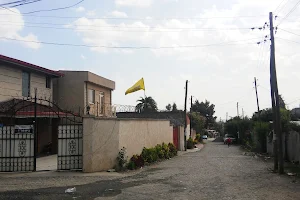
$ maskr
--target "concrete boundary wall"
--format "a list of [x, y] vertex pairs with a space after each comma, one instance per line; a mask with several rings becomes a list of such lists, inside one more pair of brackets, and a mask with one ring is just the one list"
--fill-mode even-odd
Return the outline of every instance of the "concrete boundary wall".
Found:
[[[293, 131], [292, 131], [286, 136], [287, 135], [283, 134], [283, 152], [285, 158], [287, 155], [287, 159], [290, 161], [300, 161], [300, 133]], [[271, 141], [267, 138], [267, 152], [271, 155], [273, 155], [273, 145]], [[285, 151], [286, 149], [287, 153], [286, 155]], [[287, 147], [284, 146], [288, 145], [287, 146]]]
[[116, 159], [119, 151], [122, 147], [126, 147], [128, 159], [135, 154], [140, 154], [144, 146], [145, 147], [153, 147], [158, 144], [173, 142], [173, 128], [170, 124], [170, 120], [142, 119], [127, 119], [85, 117], [83, 117], [83, 172], [91, 172], [104, 171], [115, 167], [116, 163]]

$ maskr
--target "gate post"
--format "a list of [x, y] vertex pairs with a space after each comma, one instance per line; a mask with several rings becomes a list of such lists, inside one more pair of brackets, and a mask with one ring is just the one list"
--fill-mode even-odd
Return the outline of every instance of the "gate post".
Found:
[[37, 134], [37, 88], [35, 88], [34, 106], [34, 170], [32, 171], [36, 171], [36, 165], [37, 149], [38, 151], [37, 145], [38, 141]]

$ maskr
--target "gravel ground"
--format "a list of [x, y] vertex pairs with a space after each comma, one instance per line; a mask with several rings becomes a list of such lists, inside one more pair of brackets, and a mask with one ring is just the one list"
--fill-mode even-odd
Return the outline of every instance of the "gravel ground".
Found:
[[[229, 199], [250, 199], [279, 200], [300, 199], [300, 184], [292, 182], [293, 178], [270, 173], [267, 169], [272, 165], [251, 156], [244, 156], [242, 151], [236, 146], [228, 147], [222, 143], [210, 142], [199, 152], [188, 153], [170, 160], [148, 167], [142, 170], [119, 177], [87, 176], [81, 176], [75, 177], [71, 176], [47, 177], [11, 177], [1, 178], [0, 183], [1, 192], [0, 199], [56, 199], [95, 199], [99, 200], [154, 199], [214, 199]], [[65, 189], [76, 185], [77, 191], [73, 194], [64, 194]], [[7, 188], [18, 188], [18, 191], [3, 191]], [[30, 184], [34, 185], [33, 190]]]

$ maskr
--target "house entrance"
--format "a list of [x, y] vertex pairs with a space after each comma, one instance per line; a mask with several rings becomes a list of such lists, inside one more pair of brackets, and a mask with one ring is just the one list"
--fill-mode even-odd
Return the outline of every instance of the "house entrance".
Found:
[[17, 99], [13, 99], [9, 101], [0, 103], [0, 172], [7, 172], [31, 171], [50, 170], [82, 170], [82, 139], [83, 131], [82, 118], [80, 112], [73, 112], [60, 109], [57, 105], [50, 101], [45, 99], [40, 99], [36, 98]]

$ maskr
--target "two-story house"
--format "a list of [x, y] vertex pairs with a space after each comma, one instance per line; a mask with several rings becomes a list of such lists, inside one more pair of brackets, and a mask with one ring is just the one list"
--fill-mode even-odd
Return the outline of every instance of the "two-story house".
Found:
[[[53, 100], [53, 80], [62, 76], [62, 74], [56, 71], [51, 70], [23, 61], [2, 55], [0, 55], [0, 122], [1, 126], [24, 125], [33, 125], [35, 120], [35, 115], [37, 118], [36, 124], [38, 143], [38, 153], [42, 152], [44, 147], [49, 143], [53, 141], [57, 144], [56, 138], [58, 134], [54, 132], [55, 128], [52, 129], [52, 124], [58, 124], [58, 117], [54, 115], [50, 116], [51, 113], [55, 113], [55, 108], [53, 108], [51, 103]], [[34, 103], [35, 91], [36, 90], [37, 103], [37, 104]], [[0, 142], [4, 142], [3, 136], [1, 137]]]
[[32, 64], [19, 60], [2, 55], [0, 55], [0, 102], [6, 101], [10, 100], [14, 98], [20, 99], [21, 98], [34, 97], [34, 91], [36, 87], [38, 97], [42, 97], [48, 99], [52, 101], [53, 97], [53, 88], [52, 83], [54, 79], [62, 76], [62, 74], [56, 71], [51, 70]]
[[97, 75], [93, 73], [86, 71], [59, 71], [64, 74], [64, 76], [54, 81], [54, 99], [58, 104], [61, 108], [75, 112], [80, 112], [86, 115], [103, 116], [113, 116], [114, 111], [112, 107], [112, 92], [115, 88], [115, 82]]

